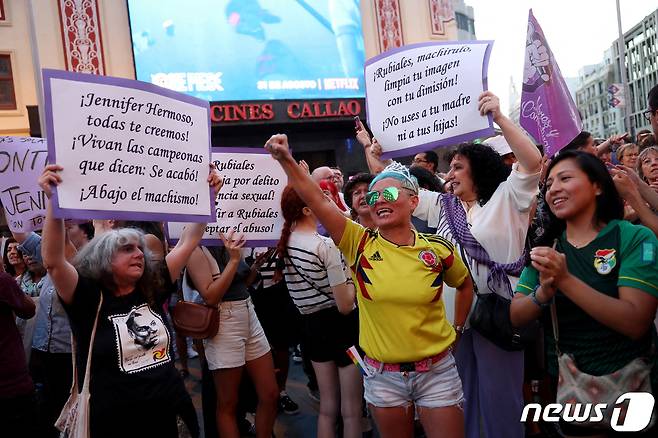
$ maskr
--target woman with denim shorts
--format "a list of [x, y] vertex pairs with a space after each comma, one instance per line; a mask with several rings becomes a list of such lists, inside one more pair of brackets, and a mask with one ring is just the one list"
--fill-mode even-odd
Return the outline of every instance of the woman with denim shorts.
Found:
[[276, 384], [274, 366], [269, 344], [255, 312], [253, 304], [248, 292], [248, 280], [250, 269], [242, 259], [241, 248], [245, 242], [242, 237], [233, 238], [234, 233], [230, 231], [227, 236], [221, 235], [224, 247], [212, 248], [197, 247], [192, 254], [185, 269], [193, 284], [207, 305], [218, 306], [220, 315], [220, 323], [218, 332], [214, 337], [204, 340], [204, 352], [208, 367], [212, 374], [217, 397], [216, 422], [219, 435], [223, 437], [239, 437], [239, 432], [236, 416], [242, 372], [246, 371], [253, 382], [258, 398], [258, 404], [256, 410], [256, 432], [258, 437], [271, 437], [275, 420], [279, 393]]
[[291, 185], [327, 230], [352, 267], [353, 275], [358, 292], [349, 299], [357, 299], [359, 308], [359, 344], [365, 353], [366, 374], [364, 381], [365, 396], [382, 437], [412, 437], [414, 414], [417, 410], [427, 437], [464, 437], [464, 418], [461, 406], [463, 399], [462, 387], [451, 350], [457, 338], [455, 331], [445, 318], [445, 310], [441, 297], [444, 282], [458, 289], [458, 303], [460, 311], [467, 312], [472, 298], [472, 283], [465, 266], [450, 243], [440, 238], [416, 232], [411, 225], [411, 213], [418, 203], [418, 185], [403, 166], [396, 165], [386, 169], [371, 182], [367, 198], [376, 230], [368, 229], [346, 218], [333, 203], [327, 199], [305, 171], [296, 164], [289, 151], [287, 136], [278, 134], [271, 137], [265, 147], [284, 169]]

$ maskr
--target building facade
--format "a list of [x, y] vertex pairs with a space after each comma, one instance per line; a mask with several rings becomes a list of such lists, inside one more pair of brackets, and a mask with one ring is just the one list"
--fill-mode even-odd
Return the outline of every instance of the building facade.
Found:
[[475, 23], [474, 11], [473, 7], [465, 4], [464, 0], [452, 0], [452, 1], [457, 29], [457, 39], [462, 41], [467, 40], [476, 40]]
[[585, 66], [579, 71], [578, 85], [575, 102], [579, 109], [583, 125], [583, 130], [590, 132], [594, 137], [607, 138], [623, 131], [623, 113], [619, 107], [615, 108], [611, 104], [608, 88], [619, 81], [617, 72], [611, 58], [607, 55], [605, 61], [601, 64]]
[[[0, 0], [0, 135], [34, 135], [41, 95], [40, 70], [49, 68], [135, 79], [135, 69], [127, 2], [122, 0]], [[451, 0], [359, 0], [366, 58], [406, 44], [435, 40], [457, 40], [457, 28]], [[216, 125], [231, 124], [227, 121], [215, 121]]]
[[[625, 48], [625, 66], [628, 80], [630, 97], [626, 99], [626, 104], [630, 114], [630, 120], [631, 126], [625, 130], [634, 133], [642, 129], [650, 129], [650, 125], [641, 113], [647, 109], [647, 95], [651, 88], [658, 84], [658, 8], [624, 34]], [[611, 48], [612, 56], [615, 61], [616, 66], [619, 66], [619, 42], [615, 41]]]

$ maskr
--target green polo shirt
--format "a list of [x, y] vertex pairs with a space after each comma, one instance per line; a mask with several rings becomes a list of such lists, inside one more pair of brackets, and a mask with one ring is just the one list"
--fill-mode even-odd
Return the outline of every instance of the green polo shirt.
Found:
[[[599, 292], [612, 297], [619, 297], [618, 288], [623, 286], [635, 288], [658, 298], [658, 266], [657, 262], [658, 240], [651, 230], [643, 226], [634, 225], [627, 221], [613, 220], [584, 248], [576, 248], [568, 243], [564, 234], [558, 239], [557, 250], [565, 254], [569, 272]], [[595, 320], [558, 290], [555, 299], [558, 322], [560, 350], [573, 355], [580, 370], [593, 375], [602, 375], [614, 372], [639, 356], [650, 356], [651, 346], [655, 341], [655, 329], [652, 323], [652, 330], [642, 339], [635, 341]], [[547, 369], [550, 374], [557, 376], [557, 360], [550, 312], [547, 308], [542, 315], [544, 326]], [[527, 266], [521, 276], [516, 291], [528, 296], [540, 282], [538, 272], [531, 266]]]

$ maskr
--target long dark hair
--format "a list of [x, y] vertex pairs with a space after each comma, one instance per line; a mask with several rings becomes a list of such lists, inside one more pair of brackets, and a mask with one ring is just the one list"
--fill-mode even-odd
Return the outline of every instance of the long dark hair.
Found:
[[[16, 277], [17, 274], [15, 268], [9, 263], [8, 256], [8, 248], [10, 243], [18, 243], [13, 237], [9, 237], [5, 242], [3, 250], [3, 262], [5, 267], [5, 271], [11, 275], [12, 277]], [[17, 248], [16, 249], [21, 260], [22, 260], [23, 255], [21, 251]], [[27, 270], [27, 266], [26, 268], [25, 270]]]
[[468, 143], [464, 143], [459, 145], [454, 155], [459, 155], [465, 157], [469, 163], [473, 182], [479, 205], [485, 205], [492, 196], [500, 184], [507, 179], [511, 172], [511, 168], [505, 164], [501, 156], [492, 148], [486, 144]]
[[284, 259], [286, 252], [286, 248], [292, 231], [291, 229], [295, 221], [300, 220], [303, 216], [303, 209], [308, 205], [301, 199], [292, 186], [287, 186], [282, 193], [281, 202], [282, 214], [284, 219], [284, 223], [281, 235], [276, 247], [277, 262], [274, 277], [274, 282], [281, 280], [283, 276], [283, 269], [285, 265]]
[[[623, 202], [605, 165], [601, 160], [588, 153], [575, 150], [563, 150], [552, 160], [546, 172], [547, 178], [553, 168], [559, 163], [566, 160], [573, 160], [582, 171], [587, 175], [590, 182], [598, 184], [602, 193], [596, 197], [595, 223], [606, 224], [615, 219], [624, 219], [624, 207]], [[548, 220], [548, 225], [544, 234], [538, 241], [538, 246], [550, 246], [555, 238], [559, 237], [566, 228], [566, 221], [557, 218], [546, 204]]]

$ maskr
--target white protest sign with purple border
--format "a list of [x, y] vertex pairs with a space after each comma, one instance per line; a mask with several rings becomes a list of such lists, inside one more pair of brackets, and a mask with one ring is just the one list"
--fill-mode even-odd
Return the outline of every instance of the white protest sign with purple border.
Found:
[[0, 136], [0, 197], [9, 229], [13, 232], [24, 233], [41, 229], [45, 215], [46, 205], [46, 198], [44, 193], [38, 185], [38, 178], [41, 174], [47, 162], [48, 152], [45, 138]]
[[[224, 184], [217, 197], [216, 214], [216, 222], [208, 224], [201, 244], [208, 246], [222, 245], [220, 234], [233, 230], [238, 234], [244, 234], [247, 241], [246, 246], [255, 247], [274, 246], [279, 241], [284, 221], [281, 210], [281, 199], [282, 193], [287, 184], [287, 177], [281, 166], [262, 148], [247, 148], [226, 147], [222, 148], [213, 148], [212, 160], [224, 180]], [[173, 245], [179, 239], [185, 224], [177, 222], [167, 222], [165, 229], [169, 240]]]
[[43, 76], [49, 161], [63, 166], [61, 174], [63, 182], [53, 191], [53, 212], [56, 217], [87, 219], [112, 219], [158, 221], [171, 220], [190, 222], [207, 222], [214, 218], [213, 196], [207, 182], [210, 160], [210, 122], [208, 102], [147, 83], [126, 79], [43, 69]]
[[383, 159], [413, 154], [437, 147], [451, 145], [494, 134], [492, 116], [481, 116], [478, 110], [478, 96], [487, 89], [488, 63], [493, 41], [466, 41], [462, 42], [435, 42], [414, 44], [391, 50], [369, 59], [365, 65], [367, 119], [371, 130], [383, 149]]

